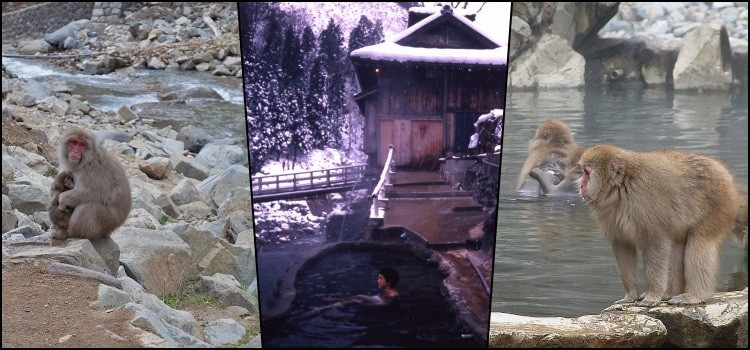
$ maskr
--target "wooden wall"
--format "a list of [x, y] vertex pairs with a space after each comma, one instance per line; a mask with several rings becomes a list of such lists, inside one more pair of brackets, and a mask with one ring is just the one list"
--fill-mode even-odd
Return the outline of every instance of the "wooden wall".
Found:
[[454, 147], [455, 112], [475, 111], [479, 115], [504, 106], [505, 90], [505, 72], [480, 68], [453, 70], [439, 68], [411, 67], [382, 67], [377, 94], [373, 95], [366, 101], [365, 152], [373, 156], [377, 154], [378, 164], [382, 166], [387, 156], [389, 144], [394, 144], [397, 165], [416, 165], [431, 157], [442, 157], [445, 151]]
[[380, 136], [378, 164], [383, 165], [387, 157], [389, 145], [394, 145], [394, 161], [397, 166], [419, 166], [428, 159], [442, 156], [443, 150], [443, 122], [435, 120], [416, 119], [410, 120], [394, 119], [380, 120]]

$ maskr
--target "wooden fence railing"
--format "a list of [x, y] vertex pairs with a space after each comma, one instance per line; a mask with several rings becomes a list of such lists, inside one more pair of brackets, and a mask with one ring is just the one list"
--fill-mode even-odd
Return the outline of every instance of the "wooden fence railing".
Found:
[[280, 174], [276, 175], [256, 176], [252, 177], [252, 190], [254, 199], [261, 199], [265, 197], [284, 194], [290, 195], [299, 194], [300, 196], [314, 193], [318, 191], [322, 192], [334, 189], [344, 189], [353, 186], [365, 175], [366, 165], [353, 165], [349, 166], [318, 170], [314, 170]]

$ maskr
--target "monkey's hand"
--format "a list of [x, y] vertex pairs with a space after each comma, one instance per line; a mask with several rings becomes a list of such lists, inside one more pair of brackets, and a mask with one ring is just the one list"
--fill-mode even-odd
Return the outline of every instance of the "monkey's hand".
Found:
[[558, 162], [554, 162], [549, 164], [547, 168], [549, 172], [550, 172], [554, 175], [553, 182], [556, 185], [565, 178], [565, 169]]
[[59, 204], [58, 208], [64, 212], [70, 212], [80, 204], [80, 200], [79, 200], [77, 195], [75, 195], [79, 192], [74, 189], [61, 193], [59, 196]]
[[543, 193], [547, 194], [552, 193], [555, 187], [554, 182], [554, 174], [547, 171], [543, 170], [538, 167], [535, 167], [530, 171], [529, 176], [533, 179], [537, 180], [539, 183]]

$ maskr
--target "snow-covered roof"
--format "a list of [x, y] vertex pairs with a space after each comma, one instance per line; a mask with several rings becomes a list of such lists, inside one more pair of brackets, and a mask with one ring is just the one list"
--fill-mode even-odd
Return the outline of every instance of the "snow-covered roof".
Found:
[[388, 61], [401, 63], [414, 62], [467, 64], [488, 65], [504, 65], [507, 61], [507, 47], [499, 47], [495, 49], [485, 49], [481, 50], [473, 49], [440, 49], [403, 46], [392, 42], [385, 42], [383, 43], [359, 49], [352, 52], [352, 57], [357, 57], [365, 59], [381, 61]]
[[[485, 33], [462, 15], [451, 12], [444, 14], [438, 11], [400, 33], [387, 37], [384, 43], [365, 47], [352, 51], [351, 57], [371, 60], [397, 62], [402, 63], [411, 62], [434, 63], [493, 65], [505, 65], [507, 61], [507, 48]], [[404, 39], [409, 37], [432, 22], [443, 16], [451, 16], [467, 27], [469, 31], [473, 31], [479, 34], [497, 47], [490, 49], [465, 49], [412, 47], [399, 44]], [[431, 13], [435, 9], [430, 9]]]

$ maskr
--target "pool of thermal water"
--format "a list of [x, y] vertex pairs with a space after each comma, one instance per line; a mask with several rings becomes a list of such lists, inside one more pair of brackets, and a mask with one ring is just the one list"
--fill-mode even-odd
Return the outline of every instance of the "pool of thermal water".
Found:
[[[407, 250], [393, 247], [374, 248], [370, 246], [365, 248], [347, 248], [330, 252], [303, 267], [297, 275], [295, 286], [297, 294], [288, 311], [277, 319], [262, 321], [263, 347], [481, 347], [473, 338], [463, 336], [471, 333], [458, 321], [456, 313], [441, 289], [443, 274], [438, 271], [436, 264], [425, 261]], [[324, 298], [344, 298], [359, 294], [375, 295], [377, 291], [377, 271], [382, 266], [394, 266], [401, 276], [396, 288], [400, 295], [399, 305], [393, 308], [356, 305], [343, 308], [328, 308], [318, 312], [314, 308], [330, 304]]]

